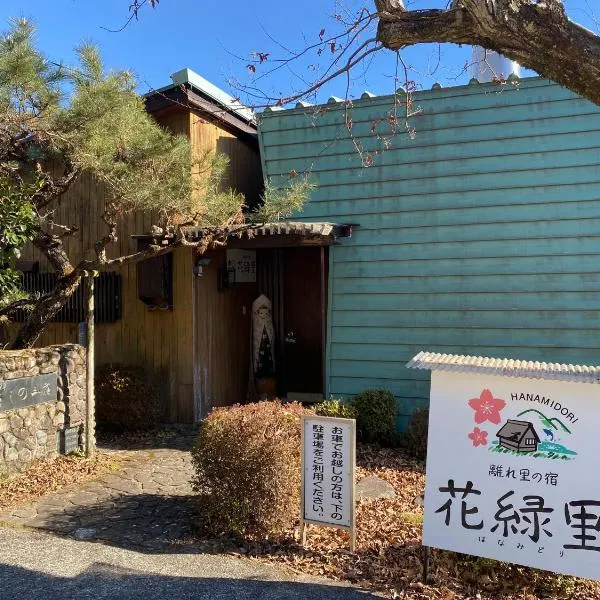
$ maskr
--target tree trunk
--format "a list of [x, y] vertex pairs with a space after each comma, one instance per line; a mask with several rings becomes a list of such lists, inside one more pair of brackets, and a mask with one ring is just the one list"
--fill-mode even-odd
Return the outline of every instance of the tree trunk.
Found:
[[81, 273], [75, 272], [59, 279], [53, 291], [38, 302], [36, 302], [32, 311], [28, 313], [26, 321], [19, 331], [15, 340], [12, 345], [12, 349], [20, 349], [33, 347], [41, 334], [49, 323], [69, 299], [79, 286], [81, 279]]
[[[196, 248], [198, 253], [204, 253], [209, 246], [218, 240], [218, 236], [213, 232], [209, 230], [198, 239], [193, 242], [187, 242], [182, 232], [168, 245], [161, 245], [151, 244], [146, 249], [114, 259], [99, 259], [95, 261], [82, 261], [74, 267], [70, 261], [63, 248], [61, 240], [57, 237], [39, 230], [33, 241], [34, 245], [42, 251], [45, 255], [57, 274], [58, 280], [54, 290], [37, 301], [33, 303], [34, 308], [28, 313], [26, 321], [19, 331], [16, 338], [11, 347], [15, 349], [29, 348], [33, 346], [43, 331], [77, 289], [85, 272], [97, 270], [101, 268], [118, 267], [170, 252], [175, 248], [182, 245], [192, 246]], [[242, 231], [251, 226], [241, 226], [232, 228], [231, 233]]]
[[12, 345], [13, 349], [29, 348], [33, 346], [48, 324], [65, 304], [79, 286], [82, 275], [82, 269], [73, 267], [64, 249], [60, 238], [39, 229], [32, 241], [35, 246], [43, 252], [56, 273], [58, 278], [55, 288], [50, 293], [45, 295], [38, 301], [34, 303], [34, 307], [27, 315], [26, 321], [19, 331], [15, 340]]

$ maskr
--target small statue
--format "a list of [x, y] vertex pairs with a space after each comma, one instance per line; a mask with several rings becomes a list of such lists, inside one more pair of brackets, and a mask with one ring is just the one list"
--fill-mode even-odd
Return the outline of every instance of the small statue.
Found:
[[261, 295], [252, 303], [252, 377], [257, 394], [262, 398], [276, 395], [275, 339], [275, 335], [272, 317], [272, 303], [265, 295]]

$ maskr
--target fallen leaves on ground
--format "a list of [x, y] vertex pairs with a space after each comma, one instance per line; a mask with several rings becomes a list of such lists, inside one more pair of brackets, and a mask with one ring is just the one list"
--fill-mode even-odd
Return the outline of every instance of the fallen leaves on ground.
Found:
[[168, 447], [171, 442], [180, 436], [193, 434], [197, 429], [189, 426], [167, 426], [159, 428], [145, 431], [129, 432], [119, 432], [98, 431], [98, 440], [103, 448], [132, 450]]
[[0, 480], [0, 511], [22, 503], [33, 500], [68, 485], [80, 483], [96, 478], [100, 475], [118, 468], [119, 460], [114, 453], [99, 451], [91, 459], [75, 456], [60, 456], [53, 460], [41, 461], [32, 464], [26, 471], [11, 476], [4, 480]]
[[298, 530], [290, 531], [281, 542], [248, 542], [229, 553], [241, 555], [264, 562], [282, 564], [298, 572], [345, 581], [383, 593], [390, 598], [418, 600], [423, 599], [452, 600], [535, 600], [539, 598], [566, 598], [577, 600], [600, 598], [600, 583], [578, 579], [480, 558], [443, 551], [431, 550], [430, 585], [422, 585], [423, 551], [421, 544], [423, 510], [420, 502], [425, 483], [424, 464], [409, 457], [400, 450], [379, 448], [371, 445], [359, 445], [357, 452], [357, 481], [371, 475], [391, 483], [396, 492], [396, 498], [360, 502], [357, 508], [357, 552], [349, 551], [349, 536], [345, 532], [325, 527], [308, 526], [306, 548], [300, 547]]

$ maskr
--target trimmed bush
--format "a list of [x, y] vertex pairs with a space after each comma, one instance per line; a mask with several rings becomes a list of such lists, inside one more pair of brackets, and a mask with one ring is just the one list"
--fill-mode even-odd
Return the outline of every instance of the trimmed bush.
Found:
[[423, 460], [426, 458], [428, 433], [428, 421], [429, 413], [428, 409], [420, 408], [413, 413], [406, 432], [404, 436], [404, 442], [408, 451], [416, 457]]
[[106, 365], [98, 369], [95, 384], [96, 406], [96, 417], [98, 428], [114, 432], [141, 431], [150, 429], [156, 426], [158, 419], [158, 397], [144, 370], [138, 367], [119, 365]]
[[192, 460], [195, 473], [192, 484], [199, 497], [200, 508], [207, 527], [214, 535], [231, 534], [241, 537], [256, 538], [277, 536], [292, 527], [299, 518], [301, 414], [314, 414], [297, 403], [282, 404], [278, 401], [264, 401], [256, 403], [216, 409], [203, 421], [192, 451]]
[[382, 389], [368, 389], [355, 396], [350, 403], [356, 414], [358, 439], [364, 442], [377, 443], [383, 445], [394, 445], [396, 440], [396, 406], [394, 396], [390, 391]]
[[353, 407], [349, 404], [337, 399], [331, 399], [315, 405], [315, 411], [317, 415], [330, 417], [345, 418], [351, 419], [356, 417], [356, 413]]

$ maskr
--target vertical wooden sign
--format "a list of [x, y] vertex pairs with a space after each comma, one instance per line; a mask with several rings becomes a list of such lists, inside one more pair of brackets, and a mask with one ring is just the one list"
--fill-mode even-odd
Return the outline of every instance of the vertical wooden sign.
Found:
[[330, 417], [312, 416], [302, 416], [301, 517], [302, 543], [305, 544], [306, 528], [308, 524], [321, 525], [343, 529], [350, 532], [351, 550], [355, 551], [355, 487], [356, 435], [355, 420]]

